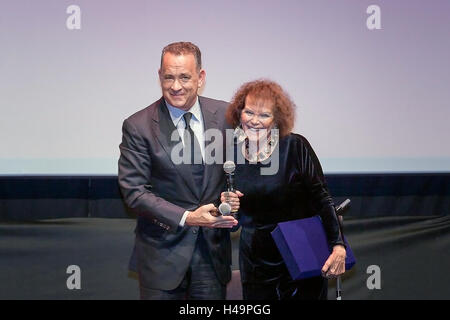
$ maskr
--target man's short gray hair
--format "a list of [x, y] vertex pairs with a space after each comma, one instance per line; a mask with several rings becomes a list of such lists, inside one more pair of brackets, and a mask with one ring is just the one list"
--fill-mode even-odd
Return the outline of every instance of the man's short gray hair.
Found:
[[199, 48], [194, 44], [190, 42], [176, 42], [170, 44], [163, 48], [161, 56], [161, 68], [162, 66], [163, 58], [166, 52], [167, 53], [171, 53], [175, 55], [180, 55], [193, 54], [195, 58], [197, 67], [197, 69], [199, 72], [202, 66], [201, 59], [201, 52]]

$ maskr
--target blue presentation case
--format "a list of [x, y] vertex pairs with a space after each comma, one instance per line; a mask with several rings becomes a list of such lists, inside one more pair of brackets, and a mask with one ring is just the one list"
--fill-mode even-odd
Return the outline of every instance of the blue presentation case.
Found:
[[[321, 269], [331, 253], [331, 249], [328, 244], [326, 234], [320, 216], [313, 216], [313, 217], [301, 219], [278, 223], [277, 227], [271, 233], [289, 271], [292, 279], [297, 280], [321, 275]], [[344, 241], [346, 245], [346, 270], [350, 270], [356, 262], [354, 255], [347, 241], [344, 236]]]

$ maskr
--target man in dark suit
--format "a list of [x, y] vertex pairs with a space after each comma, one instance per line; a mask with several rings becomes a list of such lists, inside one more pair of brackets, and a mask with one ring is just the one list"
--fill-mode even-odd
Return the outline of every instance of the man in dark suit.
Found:
[[[206, 73], [201, 67], [201, 53], [197, 46], [188, 42], [178, 42], [166, 46], [162, 51], [159, 75], [163, 97], [146, 108], [132, 115], [124, 121], [119, 163], [119, 183], [126, 205], [138, 214], [135, 244], [141, 299], [225, 299], [226, 285], [231, 276], [231, 244], [228, 230], [238, 223], [232, 216], [216, 216], [214, 203], [219, 203], [220, 194], [224, 187], [224, 175], [221, 162], [210, 164], [207, 151], [208, 140], [204, 133], [214, 128], [225, 136], [226, 123], [224, 113], [227, 106], [225, 102], [198, 96], [198, 91], [205, 81]], [[177, 149], [181, 144], [184, 163], [179, 163], [180, 158]]]

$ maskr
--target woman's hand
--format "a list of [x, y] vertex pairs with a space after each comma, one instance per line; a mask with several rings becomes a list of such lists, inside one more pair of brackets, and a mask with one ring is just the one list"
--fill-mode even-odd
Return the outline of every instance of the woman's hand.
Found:
[[335, 245], [332, 252], [322, 268], [322, 276], [328, 278], [335, 278], [344, 273], [345, 271], [345, 265], [346, 251], [344, 246], [340, 245]]
[[239, 198], [243, 196], [243, 195], [240, 191], [236, 190], [234, 191], [236, 192], [223, 192], [221, 193], [221, 197], [220, 199], [223, 204], [225, 202], [228, 203], [231, 207], [232, 212], [236, 212], [238, 211], [240, 206], [240, 202]]

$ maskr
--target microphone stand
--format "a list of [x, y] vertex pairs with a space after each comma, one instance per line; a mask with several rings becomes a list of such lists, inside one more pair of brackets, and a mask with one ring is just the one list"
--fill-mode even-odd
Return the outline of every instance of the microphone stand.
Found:
[[[343, 237], [344, 237], [343, 232], [343, 216], [342, 216], [348, 208], [349, 203], [350, 205], [350, 201], [351, 200], [347, 199], [339, 205], [335, 210], [338, 218], [339, 223], [342, 236]], [[341, 276], [338, 276], [336, 280], [336, 300], [342, 300], [342, 281]]]

